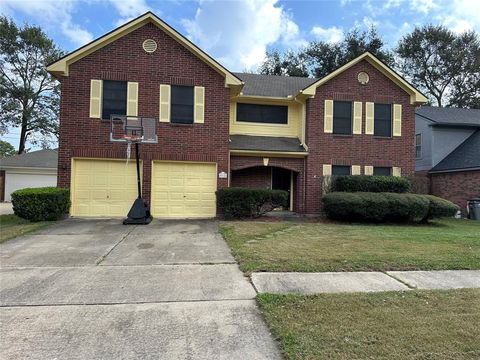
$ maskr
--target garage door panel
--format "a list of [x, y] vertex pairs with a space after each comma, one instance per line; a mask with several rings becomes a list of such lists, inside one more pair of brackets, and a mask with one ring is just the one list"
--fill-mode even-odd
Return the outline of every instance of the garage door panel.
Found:
[[152, 169], [152, 204], [151, 208], [153, 216], [172, 218], [205, 217], [214, 217], [216, 212], [215, 197], [216, 183], [216, 164], [200, 163], [164, 162], [154, 162]]
[[77, 216], [126, 216], [133, 202], [137, 196], [136, 164], [122, 161], [95, 159], [75, 159], [73, 168], [72, 215]]

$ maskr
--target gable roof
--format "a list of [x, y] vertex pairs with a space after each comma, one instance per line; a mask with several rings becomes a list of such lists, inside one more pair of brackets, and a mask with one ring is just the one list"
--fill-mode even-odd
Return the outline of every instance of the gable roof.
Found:
[[306, 95], [314, 96], [317, 88], [361, 61], [365, 60], [368, 62], [383, 74], [410, 95], [410, 104], [419, 105], [427, 103], [428, 99], [418, 90], [392, 69], [386, 65], [372, 54], [370, 52], [366, 52], [324, 77], [318, 80], [309, 86], [303, 89], [301, 92]]
[[12, 156], [6, 158], [0, 159], [0, 167], [5, 168], [9, 167], [22, 168], [41, 168], [48, 169], [46, 168], [56, 169], [58, 162], [58, 149], [46, 149]]
[[457, 171], [473, 169], [480, 169], [480, 130], [477, 130], [461, 144], [456, 148], [433, 168], [429, 171], [432, 172]]
[[290, 96], [295, 96], [303, 89], [318, 80], [317, 78], [299, 77], [287, 76], [269, 75], [245, 73], [234, 73], [237, 77], [241, 79], [245, 84], [242, 90], [242, 95], [247, 96], [276, 97], [282, 97], [286, 98]]
[[148, 23], [152, 23], [170, 36], [219, 73], [225, 76], [225, 81], [226, 85], [241, 86], [242, 82], [233, 74], [189, 40], [159, 18], [150, 11], [142, 15], [115, 29], [95, 40], [68, 54], [47, 66], [47, 70], [55, 76], [68, 76], [69, 69], [69, 65], [92, 53], [97, 50], [139, 28]]
[[480, 109], [447, 108], [427, 106], [423, 106], [415, 110], [416, 115], [418, 115], [435, 123], [434, 125], [467, 126], [476, 126], [480, 127]]

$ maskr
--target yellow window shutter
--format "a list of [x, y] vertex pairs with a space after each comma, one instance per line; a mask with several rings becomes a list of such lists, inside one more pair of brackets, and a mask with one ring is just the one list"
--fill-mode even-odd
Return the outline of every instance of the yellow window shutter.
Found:
[[364, 174], [367, 175], [371, 175], [369, 176], [373, 175], [373, 166], [364, 166]]
[[327, 133], [332, 133], [333, 131], [333, 100], [325, 100], [324, 109], [324, 132]]
[[366, 113], [365, 130], [365, 134], [372, 135], [374, 134], [374, 103], [370, 102], [366, 102]]
[[332, 174], [332, 165], [328, 164], [324, 164], [323, 167], [323, 176], [331, 176]]
[[400, 104], [394, 104], [393, 107], [393, 136], [401, 136], [402, 118], [402, 105]]
[[90, 93], [90, 104], [89, 117], [92, 118], [101, 118], [102, 114], [102, 80], [93, 80], [92, 78], [91, 82]]
[[195, 86], [194, 91], [194, 122], [197, 123], [204, 123], [204, 119], [205, 97], [205, 88], [200, 86]]
[[393, 167], [392, 170], [392, 175], [395, 176], [400, 177], [401, 175], [401, 168], [399, 167]]
[[351, 175], [360, 175], [361, 173], [361, 166], [357, 165], [352, 165], [351, 170]]
[[159, 120], [161, 122], [170, 122], [170, 85], [166, 85], [162, 84], [160, 86], [160, 99]]
[[353, 134], [361, 134], [362, 132], [362, 102], [354, 102], [353, 121]]
[[135, 117], [138, 116], [138, 82], [128, 82], [127, 87], [127, 108], [126, 115]]

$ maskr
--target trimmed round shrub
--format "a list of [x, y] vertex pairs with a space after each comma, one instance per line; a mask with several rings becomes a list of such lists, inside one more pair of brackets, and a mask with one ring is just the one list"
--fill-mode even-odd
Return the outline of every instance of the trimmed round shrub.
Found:
[[220, 208], [225, 219], [236, 219], [250, 217], [257, 217], [271, 211], [275, 208], [282, 206], [287, 206], [288, 194], [286, 191], [265, 189], [239, 188], [231, 187], [233, 188], [223, 188], [216, 191], [218, 208]]
[[328, 217], [337, 220], [376, 222], [397, 222], [420, 221], [428, 216], [429, 206], [429, 201], [424, 195], [409, 194], [358, 192], [354, 193], [340, 192], [336, 192], [325, 195], [322, 199], [323, 208]]
[[452, 217], [458, 212], [459, 208], [457, 205], [445, 199], [431, 195], [424, 195], [429, 201], [429, 210], [427, 216], [422, 221], [427, 221], [431, 219], [446, 217]]
[[65, 188], [49, 187], [45, 187], [41, 188], [28, 188], [17, 190], [11, 194], [14, 214], [20, 217], [34, 222], [39, 221], [48, 221], [61, 219], [68, 213], [70, 205], [70, 194], [69, 189]]
[[388, 176], [376, 176], [354, 175], [350, 175], [346, 176], [337, 176], [333, 177], [331, 186], [332, 192], [374, 192], [405, 193], [410, 190], [411, 185], [408, 179], [402, 177]]

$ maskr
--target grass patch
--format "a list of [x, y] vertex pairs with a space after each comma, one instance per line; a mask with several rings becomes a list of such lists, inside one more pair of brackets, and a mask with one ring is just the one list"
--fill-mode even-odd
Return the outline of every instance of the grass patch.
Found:
[[401, 224], [353, 224], [331, 223], [311, 223], [297, 224], [284, 222], [276, 223], [245, 221], [220, 223], [220, 230], [230, 247], [243, 272], [264, 271], [294, 271], [305, 272], [417, 270], [464, 269], [480, 269], [480, 221], [445, 219], [428, 224], [405, 225]]
[[6, 215], [0, 215], [0, 243], [4, 242], [15, 237], [36, 231], [46, 227], [56, 222], [54, 221], [31, 222], [12, 214]]
[[257, 298], [274, 335], [279, 339], [282, 350], [287, 359], [437, 359], [480, 359], [480, 326], [480, 289], [466, 289], [461, 290], [389, 292], [354, 294], [326, 294], [311, 296], [259, 294]]

